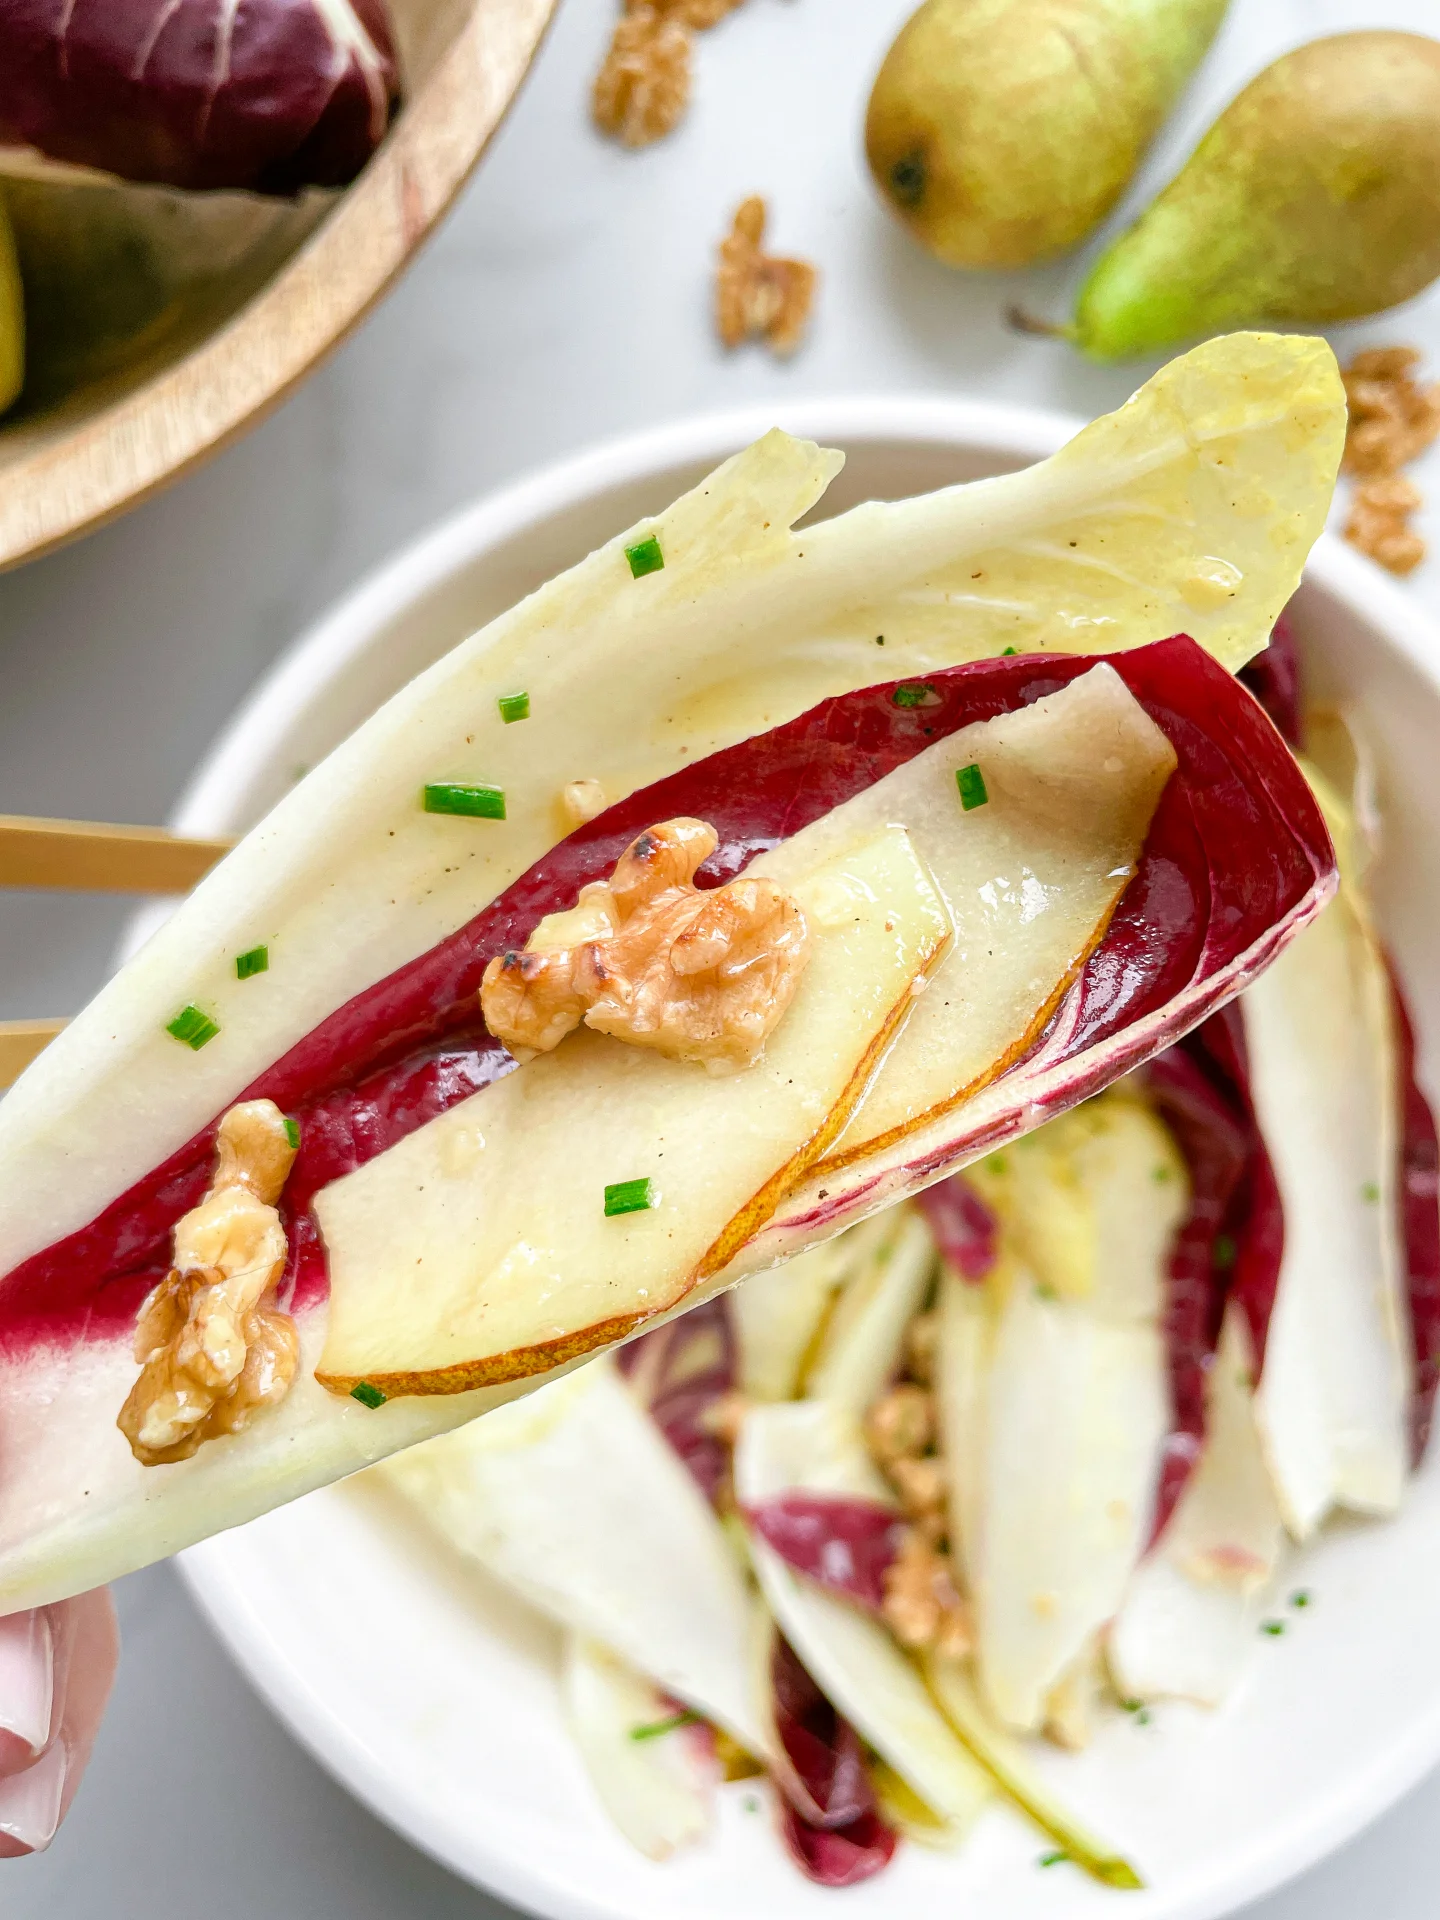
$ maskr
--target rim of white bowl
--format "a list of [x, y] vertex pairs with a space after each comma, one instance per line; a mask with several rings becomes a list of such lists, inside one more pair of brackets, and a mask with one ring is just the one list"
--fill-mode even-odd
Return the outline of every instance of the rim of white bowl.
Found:
[[[959, 448], [988, 448], [1025, 459], [1044, 459], [1086, 424], [1078, 417], [1016, 405], [918, 394], [907, 396], [837, 396], [711, 412], [604, 441], [558, 463], [543, 466], [461, 510], [381, 564], [282, 654], [208, 753], [171, 816], [176, 831], [209, 834], [234, 830], [230, 808], [284, 726], [348, 665], [379, 629], [479, 557], [532, 525], [612, 489], [686, 463], [722, 459], [777, 424], [798, 435], [840, 445], [879, 440]], [[177, 1560], [183, 1578], [217, 1634], [276, 1716], [321, 1765], [377, 1817], [454, 1873], [531, 1912], [572, 1920], [614, 1920], [614, 1909], [601, 1899], [572, 1900], [539, 1872], [470, 1835], [464, 1853], [424, 1799], [384, 1769], [276, 1644], [267, 1624], [234, 1590], [201, 1544]], [[1440, 1760], [1440, 1702], [1363, 1775], [1345, 1781], [1279, 1832], [1234, 1856], [1178, 1900], [1151, 1910], [1166, 1920], [1213, 1920], [1267, 1894], [1332, 1854], [1404, 1796]], [[1422, 608], [1377, 567], [1327, 533], [1312, 551], [1305, 578], [1384, 633], [1406, 659], [1440, 690], [1440, 633]]]

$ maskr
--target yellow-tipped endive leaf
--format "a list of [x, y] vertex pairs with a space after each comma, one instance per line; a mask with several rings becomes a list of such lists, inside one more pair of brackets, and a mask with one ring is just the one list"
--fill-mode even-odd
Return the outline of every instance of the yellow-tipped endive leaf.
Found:
[[599, 1799], [620, 1832], [646, 1857], [659, 1861], [707, 1836], [711, 1828], [716, 1766], [691, 1727], [675, 1724], [674, 1703], [638, 1672], [597, 1642], [571, 1632], [565, 1640], [562, 1688], [567, 1724]]
[[766, 1759], [771, 1744], [758, 1687], [754, 1615], [737, 1559], [714, 1512], [648, 1415], [633, 1401], [610, 1361], [602, 1359], [459, 1431], [395, 1457], [379, 1469], [457, 1552], [474, 1559], [554, 1621], [603, 1645], [658, 1686], [727, 1731], [757, 1758]]
[[[739, 454], [672, 506], [611, 542], [466, 641], [392, 699], [290, 793], [28, 1071], [0, 1106], [0, 1272], [76, 1229], [187, 1140], [325, 1016], [466, 922], [568, 831], [557, 794], [569, 780], [596, 779], [610, 802], [844, 690], [1015, 648], [1090, 652], [1131, 647], [1187, 630], [1231, 668], [1262, 647], [1325, 520], [1343, 439], [1346, 404], [1332, 353], [1322, 340], [1243, 333], [1209, 342], [1163, 368], [1121, 411], [1092, 423], [1055, 457], [1025, 471], [905, 501], [873, 504], [794, 532], [840, 467], [841, 456], [775, 432]], [[417, 800], [426, 781], [485, 781], [505, 789], [507, 818], [484, 825], [424, 813]], [[192, 1001], [218, 1021], [221, 1033], [198, 1055], [176, 1046], [165, 1024]], [[624, 547], [655, 535], [665, 567], [633, 579]], [[263, 979], [237, 982], [233, 957], [267, 941], [272, 963]], [[530, 721], [509, 728], [497, 721], [496, 698], [520, 688], [530, 693]]]
[[859, 1419], [888, 1384], [902, 1360], [906, 1330], [924, 1300], [935, 1270], [935, 1241], [923, 1217], [914, 1209], [898, 1208], [855, 1230], [860, 1234], [876, 1233], [863, 1264], [838, 1300], [803, 1382], [806, 1397], [844, 1408]]
[[889, 1230], [882, 1217], [840, 1235], [768, 1271], [753, 1276], [731, 1291], [729, 1309], [738, 1352], [738, 1387], [747, 1399], [758, 1402], [786, 1401], [797, 1395], [805, 1364], [836, 1301], [864, 1265], [863, 1250], [876, 1236]]
[[993, 1722], [975, 1686], [968, 1663], [928, 1655], [923, 1665], [930, 1690], [956, 1731], [1002, 1792], [1060, 1846], [1075, 1864], [1108, 1886], [1134, 1890], [1144, 1885], [1134, 1868], [1066, 1809], [1034, 1767], [1021, 1745]]
[[988, 1414], [988, 1385], [995, 1321], [989, 1288], [969, 1282], [947, 1265], [942, 1270], [938, 1292], [940, 1330], [934, 1379], [940, 1446], [946, 1464], [950, 1550], [968, 1588], [973, 1590], [984, 1498], [985, 1433]]
[[1203, 1452], [1158, 1543], [1136, 1569], [1108, 1639], [1108, 1661], [1118, 1689], [1127, 1698], [1185, 1697], [1207, 1706], [1219, 1705], [1241, 1678], [1257, 1642], [1257, 1628], [1273, 1592], [1284, 1555], [1284, 1524], [1261, 1449], [1254, 1404], [1254, 1362], [1247, 1322], [1232, 1303], [1206, 1384], [1206, 1434]]
[[1280, 1191], [1285, 1223], [1284, 1249], [1255, 1404], [1262, 1442], [1287, 1526], [1296, 1539], [1306, 1538], [1334, 1506], [1375, 1515], [1398, 1509], [1408, 1468], [1406, 1310], [1398, 1233], [1397, 1048], [1387, 970], [1365, 898], [1352, 816], [1322, 778], [1311, 774], [1341, 860], [1341, 889], [1334, 901], [1242, 998], [1252, 1098]]
[[[992, 1795], [991, 1781], [961, 1744], [934, 1703], [919, 1672], [879, 1621], [794, 1573], [765, 1541], [751, 1532], [751, 1550], [762, 1591], [783, 1634], [828, 1699], [922, 1802], [950, 1828], [966, 1831]], [[883, 1484], [868, 1457], [858, 1424], [848, 1410], [816, 1401], [753, 1408], [744, 1420], [735, 1454], [735, 1492], [743, 1509], [790, 1490], [877, 1495]]]
[[[724, 1077], [585, 1029], [446, 1112], [317, 1195], [316, 1211], [330, 1256], [329, 1324], [320, 1377], [348, 1389], [363, 1379], [391, 1393], [449, 1393], [540, 1372], [619, 1339], [717, 1273], [771, 1215], [787, 1189], [837, 1135], [950, 938], [949, 916], [900, 828], [891, 826], [844, 854], [803, 859], [804, 832], [788, 842], [785, 882], [810, 927], [810, 955], [794, 999], [756, 1064]], [[636, 1179], [651, 1183], [642, 1210], [607, 1217], [606, 1189]]]

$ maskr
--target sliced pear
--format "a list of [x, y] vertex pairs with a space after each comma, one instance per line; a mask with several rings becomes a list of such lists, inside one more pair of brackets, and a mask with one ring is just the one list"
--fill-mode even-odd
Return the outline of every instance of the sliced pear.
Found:
[[[950, 936], [947, 916], [902, 830], [892, 827], [839, 857], [831, 852], [807, 867], [793, 854], [786, 879], [811, 928], [811, 956], [791, 1006], [755, 1066], [723, 1078], [585, 1030], [442, 1115], [320, 1194], [315, 1207], [330, 1257], [330, 1317], [320, 1377], [347, 1390], [363, 1378], [388, 1393], [452, 1392], [539, 1372], [626, 1335], [716, 1273], [769, 1216], [788, 1186], [833, 1140]], [[652, 1183], [646, 1209], [607, 1218], [606, 1187], [643, 1178]]]
[[1207, 1706], [1219, 1706], [1239, 1680], [1256, 1644], [1258, 1624], [1273, 1592], [1284, 1551], [1284, 1523], [1261, 1449], [1254, 1404], [1254, 1361], [1246, 1317], [1232, 1302], [1206, 1385], [1206, 1435], [1204, 1449], [1158, 1544], [1137, 1567], [1109, 1636], [1108, 1661], [1119, 1691], [1127, 1698], [1184, 1697]]
[[654, 1424], [629, 1395], [609, 1360], [600, 1360], [467, 1428], [388, 1460], [380, 1470], [457, 1552], [475, 1559], [551, 1619], [602, 1644], [665, 1691], [721, 1727], [760, 1760], [772, 1750], [759, 1696], [754, 1619], [741, 1570], [717, 1517]]
[[1108, 1886], [1134, 1890], [1145, 1885], [1131, 1865], [1063, 1806], [1031, 1763], [1020, 1744], [993, 1723], [977, 1691], [967, 1663], [927, 1656], [924, 1670], [930, 1690], [961, 1739], [1006, 1796], [1028, 1815], [1078, 1866]]
[[1296, 1539], [1306, 1539], [1334, 1506], [1375, 1515], [1397, 1511], [1408, 1467], [1406, 1313], [1399, 1242], [1397, 1052], [1388, 975], [1363, 894], [1351, 816], [1322, 779], [1311, 775], [1339, 852], [1342, 878], [1339, 896], [1246, 993], [1242, 1002], [1255, 1113], [1273, 1165], [1284, 1211], [1284, 1250], [1255, 1403], [1261, 1436], [1287, 1526]]
[[[838, 1300], [803, 1380], [805, 1395], [845, 1409], [859, 1419], [893, 1378], [902, 1357], [906, 1330], [923, 1303], [935, 1270], [935, 1241], [926, 1222], [915, 1209], [899, 1209], [878, 1218], [881, 1229], [864, 1265]], [[870, 1222], [855, 1231], [870, 1232]]]
[[[666, 510], [613, 541], [482, 630], [405, 688], [290, 792], [25, 1074], [0, 1107], [0, 1273], [79, 1228], [194, 1135], [321, 1020], [465, 923], [567, 832], [557, 792], [575, 778], [595, 778], [611, 801], [847, 689], [1013, 648], [1091, 651], [1131, 647], [1187, 629], [1231, 668], [1261, 647], [1324, 522], [1343, 437], [1345, 400], [1332, 353], [1321, 341], [1246, 333], [1211, 342], [1167, 366], [1120, 412], [1091, 424], [1055, 458], [1015, 474], [899, 503], [877, 503], [793, 532], [841, 467], [840, 456], [772, 432]], [[505, 789], [506, 820], [481, 824], [423, 812], [421, 786], [437, 780], [483, 780]], [[189, 1001], [205, 1008], [221, 1030], [200, 1055], [174, 1044], [165, 1026]], [[623, 549], [653, 534], [665, 567], [635, 580]], [[271, 965], [262, 981], [236, 982], [233, 956], [266, 941]], [[527, 725], [500, 726], [494, 702], [519, 687], [531, 695]]]
[[[815, 1176], [891, 1145], [969, 1098], [1021, 1055], [1043, 1026], [1099, 941], [1139, 859], [1160, 792], [1177, 763], [1172, 745], [1113, 669], [1102, 664], [1056, 693], [1012, 713], [964, 728], [817, 824], [834, 837], [896, 818], [904, 822], [948, 904], [956, 930], [954, 946], [893, 1050], [875, 1087]], [[956, 771], [978, 765], [988, 798], [956, 822]]]
[[562, 1687], [567, 1723], [599, 1799], [621, 1833], [646, 1857], [662, 1861], [710, 1832], [715, 1768], [687, 1728], [668, 1724], [675, 1718], [673, 1703], [641, 1675], [599, 1643], [574, 1633], [566, 1635]]
[[[750, 1542], [757, 1577], [780, 1629], [828, 1699], [921, 1801], [950, 1831], [966, 1832], [992, 1795], [989, 1779], [956, 1738], [930, 1696], [919, 1673], [882, 1624], [798, 1575], [752, 1530]], [[790, 1490], [873, 1494], [879, 1476], [868, 1456], [856, 1421], [847, 1411], [818, 1402], [753, 1408], [744, 1420], [735, 1455], [736, 1494], [743, 1509]]]

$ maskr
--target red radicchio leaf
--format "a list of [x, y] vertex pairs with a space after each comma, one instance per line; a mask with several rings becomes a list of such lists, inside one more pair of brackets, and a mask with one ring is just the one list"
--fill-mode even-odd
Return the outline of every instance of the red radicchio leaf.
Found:
[[307, 185], [340, 187], [356, 176], [384, 134], [399, 95], [397, 62], [384, 0], [0, 0], [0, 143], [29, 145], [58, 160], [102, 169], [130, 180], [201, 189], [236, 188], [288, 195]]
[[781, 1808], [782, 1833], [789, 1849], [806, 1876], [824, 1886], [848, 1886], [870, 1878], [888, 1863], [897, 1846], [897, 1834], [880, 1818], [858, 1735], [830, 1704], [782, 1636], [776, 1635], [772, 1654], [771, 1679], [776, 1725], [783, 1746], [810, 1802], [807, 1817], [786, 1799]]
[[730, 1476], [730, 1448], [706, 1422], [715, 1403], [734, 1388], [736, 1375], [735, 1344], [726, 1300], [723, 1295], [619, 1349], [619, 1367], [711, 1504], [719, 1506]]
[[[711, 820], [721, 841], [698, 880], [721, 885], [757, 854], [820, 818], [948, 734], [1054, 693], [1097, 665], [1095, 657], [1036, 655], [980, 660], [928, 676], [931, 705], [896, 705], [893, 682], [826, 700], [791, 722], [704, 758], [618, 803], [562, 841], [461, 929], [340, 1007], [234, 1098], [269, 1098], [300, 1123], [301, 1145], [282, 1203], [292, 1251], [283, 1297], [298, 1309], [324, 1298], [328, 1284], [322, 1244], [308, 1212], [312, 1195], [516, 1065], [478, 1018], [477, 994], [487, 960], [523, 943], [543, 915], [573, 903], [582, 885], [607, 876], [631, 839], [658, 820], [685, 815]], [[1030, 1125], [1096, 1091], [1221, 1003], [1316, 902], [1334, 858], [1309, 789], [1261, 711], [1199, 647], [1183, 636], [1105, 658], [1175, 746], [1179, 765], [1161, 795], [1138, 870], [1074, 991], [1032, 1054], [993, 1084], [1024, 1083]], [[139, 1300], [167, 1259], [172, 1226], [209, 1186], [214, 1122], [77, 1232], [28, 1259], [0, 1282], [0, 1344], [11, 1352], [37, 1340], [129, 1338]], [[1048, 1072], [1051, 1090], [1036, 1109], [1027, 1089]], [[904, 1170], [907, 1191], [931, 1170], [921, 1162]]]
[[1239, 679], [1255, 696], [1287, 743], [1297, 750], [1301, 743], [1301, 694], [1298, 650], [1286, 616], [1283, 612], [1271, 633], [1268, 647], [1240, 670]]
[[1440, 1149], [1433, 1112], [1416, 1078], [1416, 1049], [1413, 1023], [1393, 962], [1390, 975], [1399, 1058], [1400, 1134], [1400, 1234], [1406, 1267], [1414, 1349], [1411, 1419], [1412, 1459], [1418, 1465], [1430, 1436], [1437, 1383], [1440, 1379]]
[[877, 1613], [884, 1601], [884, 1575], [899, 1551], [903, 1525], [894, 1510], [862, 1497], [792, 1491], [771, 1498], [746, 1511], [750, 1524], [794, 1570], [818, 1584]]
[[990, 1274], [998, 1255], [998, 1222], [995, 1215], [964, 1175], [959, 1173], [924, 1190], [917, 1200], [927, 1218], [944, 1259], [967, 1281], [978, 1284]]

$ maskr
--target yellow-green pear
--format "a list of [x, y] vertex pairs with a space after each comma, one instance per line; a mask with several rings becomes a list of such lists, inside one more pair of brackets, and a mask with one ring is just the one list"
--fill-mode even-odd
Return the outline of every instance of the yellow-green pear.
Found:
[[923, 245], [950, 265], [975, 268], [1014, 267], [1053, 255], [1077, 244], [1113, 206], [1218, 28], [1229, 0], [926, 0], [894, 41], [875, 81], [866, 118], [866, 149], [871, 169], [887, 203]]
[[1101, 256], [1082, 287], [1069, 335], [1099, 360], [1125, 358], [1252, 322], [1287, 321], [1312, 325], [1369, 315], [1412, 297], [1440, 274], [1440, 42], [1405, 32], [1372, 30], [1319, 39], [1279, 59], [1246, 87], [1217, 120], [1180, 173], [1133, 226]]
[[15, 241], [3, 200], [0, 200], [0, 414], [9, 408], [19, 396], [24, 382], [25, 340], [23, 293]]

